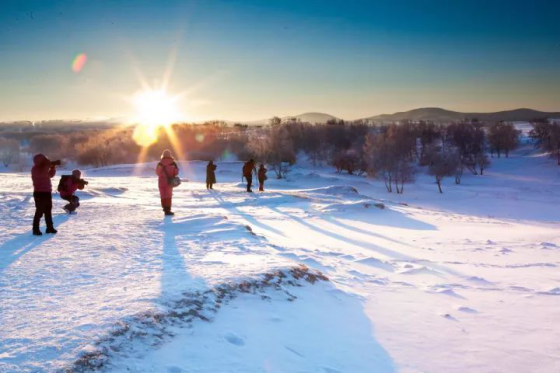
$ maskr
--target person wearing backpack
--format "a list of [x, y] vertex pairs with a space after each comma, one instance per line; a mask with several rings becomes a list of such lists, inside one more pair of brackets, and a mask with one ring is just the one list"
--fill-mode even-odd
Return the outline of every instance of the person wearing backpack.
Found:
[[213, 161], [209, 161], [209, 162], [206, 168], [206, 185], [207, 189], [213, 189], [213, 185], [214, 183], [215, 185], [216, 181], [215, 171], [217, 167], [218, 166], [213, 163]]
[[257, 174], [254, 159], [250, 159], [248, 162], [244, 163], [242, 170], [243, 176], [246, 179], [247, 183], [247, 192], [253, 192], [251, 188], [252, 184], [252, 179], [253, 171], [256, 175]]
[[156, 168], [156, 173], [158, 176], [158, 185], [160, 193], [161, 203], [164, 212], [166, 216], [171, 216], [175, 214], [171, 210], [173, 188], [179, 185], [177, 176], [179, 173], [179, 169], [169, 150], [165, 150], [162, 154], [161, 159]]
[[264, 182], [269, 178], [266, 176], [267, 170], [264, 166], [264, 164], [260, 164], [260, 165], [257, 176], [258, 176], [259, 186], [259, 191], [264, 191]]
[[33, 196], [36, 209], [33, 221], [33, 235], [40, 236], [43, 234], [40, 230], [40, 221], [44, 214], [47, 229], [46, 230], [46, 234], [55, 234], [58, 232], [54, 227], [52, 217], [52, 188], [51, 179], [56, 175], [56, 166], [62, 165], [60, 161], [52, 161], [42, 154], [38, 154], [33, 157], [34, 165], [31, 170], [31, 175], [34, 189]]
[[83, 190], [88, 183], [86, 180], [81, 179], [81, 171], [76, 169], [77, 170], [73, 170], [71, 175], [62, 175], [58, 186], [58, 190], [62, 199], [70, 202], [62, 208], [66, 211], [66, 212], [70, 214], [72, 213], [80, 206], [79, 199], [74, 193], [78, 190]]

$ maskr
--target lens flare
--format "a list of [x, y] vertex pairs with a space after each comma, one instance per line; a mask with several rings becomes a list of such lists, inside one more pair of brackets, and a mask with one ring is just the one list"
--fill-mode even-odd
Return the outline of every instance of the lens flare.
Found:
[[144, 147], [148, 147], [153, 144], [158, 140], [158, 127], [142, 124], [138, 124], [135, 128], [132, 136], [137, 145]]
[[72, 70], [76, 73], [80, 72], [84, 66], [87, 60], [87, 57], [85, 53], [80, 53], [82, 54], [78, 54], [74, 59], [72, 65]]

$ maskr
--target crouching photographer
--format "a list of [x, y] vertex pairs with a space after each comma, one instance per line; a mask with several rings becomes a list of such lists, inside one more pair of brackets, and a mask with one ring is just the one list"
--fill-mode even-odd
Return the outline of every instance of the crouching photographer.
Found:
[[56, 234], [57, 232], [53, 225], [52, 214], [52, 187], [51, 180], [56, 173], [56, 166], [62, 165], [60, 160], [52, 161], [42, 154], [36, 154], [33, 159], [34, 166], [32, 167], [31, 174], [34, 190], [33, 196], [35, 202], [36, 210], [33, 221], [33, 235], [39, 236], [43, 234], [40, 229], [40, 221], [44, 214], [45, 217], [46, 228], [46, 234]]
[[62, 175], [58, 187], [61, 198], [69, 202], [69, 204], [65, 205], [63, 208], [66, 212], [70, 214], [76, 211], [76, 209], [80, 206], [79, 199], [74, 193], [78, 190], [83, 190], [88, 183], [88, 182], [81, 178], [81, 171], [76, 169], [72, 173], [71, 175]]

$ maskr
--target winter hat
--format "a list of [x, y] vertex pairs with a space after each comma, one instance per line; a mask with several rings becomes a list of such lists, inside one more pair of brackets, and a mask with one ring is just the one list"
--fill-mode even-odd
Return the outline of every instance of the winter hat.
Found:
[[166, 149], [166, 150], [163, 151], [161, 158], [171, 158], [171, 151]]
[[39, 165], [43, 163], [47, 160], [47, 157], [43, 154], [36, 154], [33, 158], [33, 162], [35, 165]]
[[72, 176], [74, 176], [76, 178], [80, 178], [81, 176], [81, 171], [77, 169], [72, 171]]

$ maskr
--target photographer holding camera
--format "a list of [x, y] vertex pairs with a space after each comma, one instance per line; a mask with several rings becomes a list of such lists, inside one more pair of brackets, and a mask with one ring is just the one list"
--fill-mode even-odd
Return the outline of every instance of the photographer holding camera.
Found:
[[61, 160], [52, 161], [42, 154], [38, 154], [34, 156], [33, 161], [34, 165], [31, 170], [31, 174], [34, 190], [33, 196], [35, 202], [36, 210], [33, 221], [33, 235], [40, 236], [42, 233], [39, 228], [41, 219], [44, 215], [47, 228], [46, 233], [49, 234], [56, 234], [57, 232], [53, 225], [52, 216], [52, 187], [51, 180], [56, 173], [56, 167], [61, 165]]
[[58, 187], [58, 189], [61, 198], [69, 202], [69, 204], [65, 205], [63, 208], [66, 212], [70, 214], [74, 212], [79, 205], [79, 198], [73, 194], [78, 190], [83, 190], [85, 186], [89, 183], [81, 178], [81, 171], [76, 169], [72, 171], [72, 175], [63, 175], [60, 180]]

